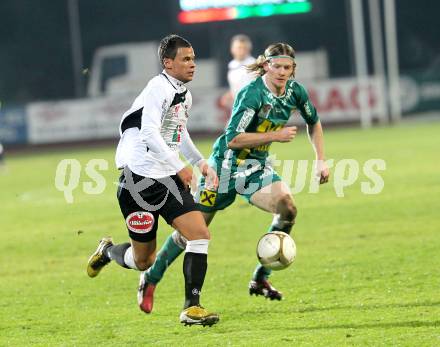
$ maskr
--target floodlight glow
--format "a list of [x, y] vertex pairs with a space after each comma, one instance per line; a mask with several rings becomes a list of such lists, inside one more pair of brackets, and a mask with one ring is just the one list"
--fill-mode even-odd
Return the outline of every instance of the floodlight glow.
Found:
[[[297, 1], [293, 2], [289, 1], [275, 0], [253, 0], [243, 1], [235, 1], [235, 3], [260, 3], [259, 5], [249, 6], [242, 6], [215, 8], [211, 8], [207, 7], [206, 1], [199, 4], [199, 7], [204, 9], [181, 11], [178, 15], [179, 22], [183, 24], [198, 23], [239, 19], [254, 17], [266, 17], [274, 15], [283, 15], [290, 14], [307, 13], [312, 10], [312, 5], [310, 1]], [[186, 7], [182, 6], [182, 8], [190, 8], [188, 1]], [[234, 1], [224, 1], [231, 4]]]

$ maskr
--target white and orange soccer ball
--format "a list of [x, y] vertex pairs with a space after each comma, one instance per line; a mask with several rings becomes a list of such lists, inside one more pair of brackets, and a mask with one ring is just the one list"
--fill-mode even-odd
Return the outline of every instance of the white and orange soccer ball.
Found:
[[296, 246], [294, 240], [286, 233], [279, 231], [275, 231], [263, 235], [258, 242], [257, 247], [257, 257], [262, 265], [273, 270], [281, 270], [286, 268], [292, 264], [296, 256]]

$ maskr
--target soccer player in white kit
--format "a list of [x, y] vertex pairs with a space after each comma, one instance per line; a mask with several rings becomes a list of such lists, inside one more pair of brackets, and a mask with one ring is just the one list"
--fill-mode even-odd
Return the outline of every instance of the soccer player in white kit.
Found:
[[229, 91], [222, 96], [221, 102], [222, 106], [230, 110], [232, 107], [235, 97], [240, 90], [250, 82], [256, 78], [256, 74], [248, 70], [246, 67], [255, 62], [255, 58], [251, 55], [252, 47], [252, 43], [249, 37], [243, 34], [239, 34], [232, 37], [230, 47], [230, 52], [233, 58], [229, 63], [227, 77], [229, 87]]
[[[195, 56], [191, 43], [177, 35], [169, 35], [161, 40], [158, 52], [160, 61], [164, 69], [159, 75], [150, 80], [128, 111], [124, 113], [120, 125], [120, 139], [116, 154], [116, 165], [122, 172], [117, 196], [131, 242], [115, 245], [110, 237], [103, 238], [89, 260], [87, 270], [89, 277], [96, 277], [102, 268], [112, 260], [123, 267], [144, 271], [154, 262], [156, 247], [156, 235], [159, 215], [188, 239], [183, 267], [185, 282], [185, 303], [179, 320], [185, 324], [213, 325], [220, 319], [217, 314], [209, 312], [201, 306], [199, 300], [207, 268], [207, 256], [210, 234], [203, 217], [190, 193], [189, 187], [192, 177], [192, 170], [184, 165], [179, 156], [179, 150], [191, 164], [198, 167], [204, 177], [216, 187], [218, 183], [216, 172], [209, 166], [192, 142], [186, 127], [192, 102], [191, 94], [184, 84], [193, 79], [195, 68]], [[138, 302], [142, 311], [149, 312], [148, 307], [144, 307], [143, 297], [147, 288], [141, 275], [138, 297]]]

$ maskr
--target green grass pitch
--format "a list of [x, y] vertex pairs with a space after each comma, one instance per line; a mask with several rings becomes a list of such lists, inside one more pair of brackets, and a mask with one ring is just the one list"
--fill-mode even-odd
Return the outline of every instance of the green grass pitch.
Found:
[[[255, 243], [271, 222], [271, 216], [247, 205], [239, 197], [231, 208], [218, 214], [211, 227], [212, 237], [209, 256], [209, 265], [202, 298], [203, 305], [221, 315], [220, 324], [210, 328], [180, 326], [178, 318], [183, 302], [182, 257], [171, 267], [157, 289], [154, 312], [147, 316], [138, 309], [136, 301], [137, 273], [111, 264], [95, 279], [88, 278], [85, 271], [87, 260], [101, 236], [112, 235], [116, 242], [126, 241], [127, 237], [115, 196], [117, 173], [113, 163], [114, 148], [96, 148], [7, 157], [6, 166], [0, 172], [0, 346], [7, 346], [247, 346], [440, 346], [440, 188], [439, 139], [440, 127], [438, 123], [414, 123], [365, 131], [357, 129], [330, 130], [326, 132], [326, 158], [358, 160], [361, 165], [370, 158], [383, 158], [386, 163], [386, 171], [380, 172], [386, 185], [379, 195], [366, 195], [361, 192], [362, 172], [356, 183], [345, 189], [343, 199], [336, 196], [332, 180], [316, 194], [309, 194], [307, 188], [294, 196], [300, 213], [293, 234], [298, 250], [297, 259], [290, 268], [273, 274], [272, 281], [285, 294], [285, 301], [275, 302], [248, 296], [247, 285], [256, 262]], [[57, 164], [64, 158], [76, 158], [82, 166], [80, 185], [73, 193], [74, 203], [67, 204], [62, 193], [55, 188], [54, 181]], [[83, 169], [91, 158], [102, 158], [109, 162], [109, 169], [102, 172], [107, 182], [104, 192], [99, 195], [84, 194], [82, 184], [90, 180]], [[290, 144], [274, 144], [272, 148], [278, 159], [314, 159], [303, 128], [297, 138]], [[162, 222], [158, 238], [159, 246], [171, 230]], [[212, 141], [198, 143], [205, 154], [209, 153]]]

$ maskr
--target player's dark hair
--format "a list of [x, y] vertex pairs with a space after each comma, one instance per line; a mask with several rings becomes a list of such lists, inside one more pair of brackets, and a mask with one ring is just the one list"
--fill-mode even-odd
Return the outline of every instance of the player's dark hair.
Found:
[[[295, 57], [295, 52], [293, 48], [289, 45], [285, 43], [276, 43], [268, 46], [265, 51], [263, 55], [258, 56], [258, 57], [254, 63], [247, 66], [248, 71], [255, 71], [261, 76], [265, 74], [264, 65], [267, 62], [273, 57], [280, 56], [288, 56], [294, 59]], [[294, 77], [295, 68], [292, 76]], [[296, 65], [294, 62], [294, 68]]]
[[185, 39], [178, 35], [174, 34], [170, 34], [162, 39], [159, 44], [158, 53], [159, 61], [164, 68], [164, 59], [168, 58], [175, 59], [178, 49], [182, 47], [192, 47], [190, 43]]

